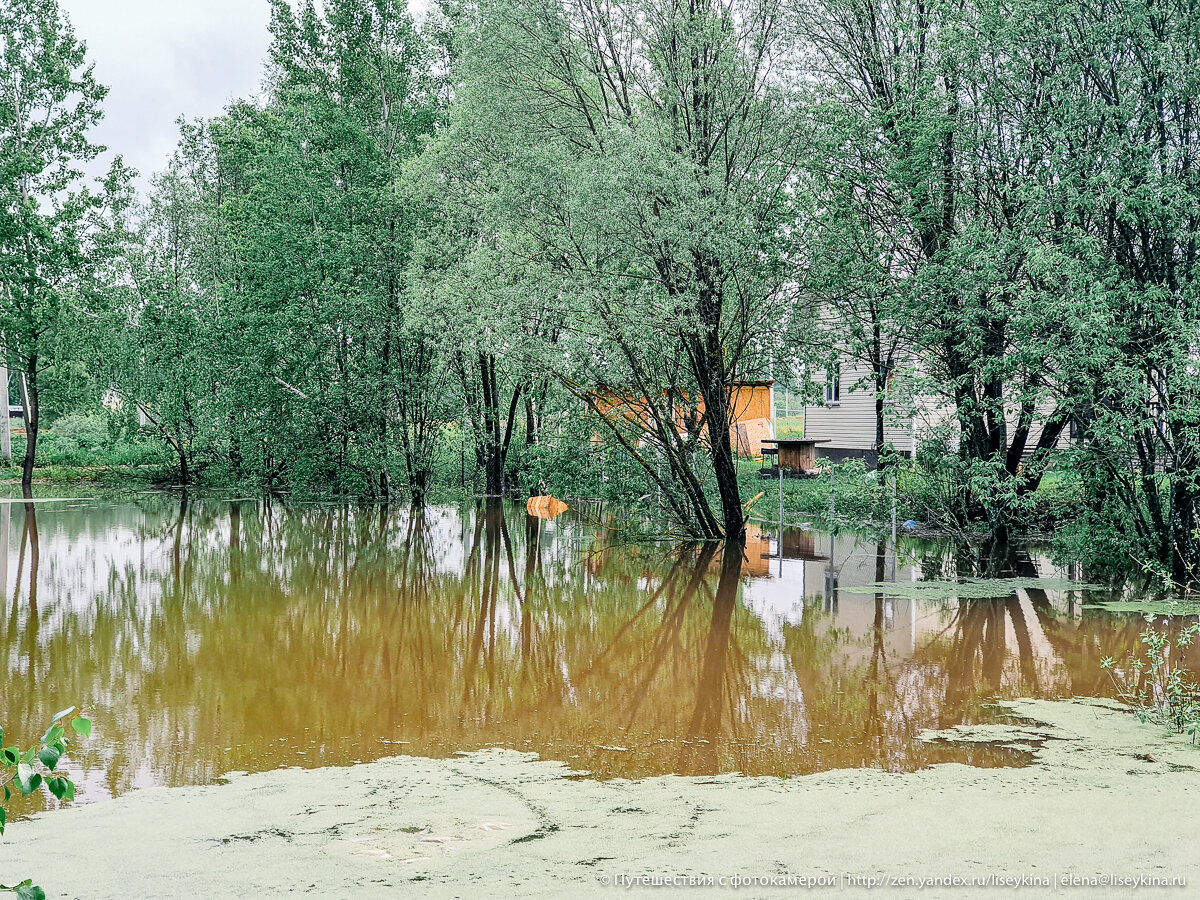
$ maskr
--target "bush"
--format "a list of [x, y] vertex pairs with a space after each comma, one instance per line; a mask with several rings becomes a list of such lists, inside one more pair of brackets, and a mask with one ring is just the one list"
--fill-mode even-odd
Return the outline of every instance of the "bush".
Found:
[[[1154, 616], [1148, 613], [1146, 629], [1141, 633], [1141, 641], [1146, 647], [1145, 658], [1131, 657], [1123, 668], [1119, 668], [1111, 656], [1102, 661], [1102, 668], [1108, 670], [1121, 698], [1132, 705], [1140, 720], [1163, 726], [1178, 734], [1189, 734], [1194, 744], [1200, 731], [1200, 692], [1187, 671], [1170, 660], [1171, 641], [1166, 633], [1152, 627]], [[1173, 646], [1181, 652], [1191, 646], [1200, 630], [1200, 624], [1194, 623], [1176, 638]]]
[[[105, 413], [89, 412], [75, 412], [57, 419], [38, 434], [37, 466], [108, 466], [169, 464], [173, 458], [159, 438], [141, 432], [118, 419]], [[25, 439], [20, 435], [15, 435], [13, 441], [13, 459], [19, 461], [24, 453]]]

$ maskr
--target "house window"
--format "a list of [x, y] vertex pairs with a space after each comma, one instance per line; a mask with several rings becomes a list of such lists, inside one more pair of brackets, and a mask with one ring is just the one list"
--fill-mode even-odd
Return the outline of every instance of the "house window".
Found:
[[1072, 415], [1069, 421], [1069, 438], [1073, 441], [1080, 440], [1083, 436], [1083, 428], [1078, 418]]
[[826, 373], [825, 396], [825, 403], [828, 405], [836, 405], [840, 404], [840, 362], [834, 361], [827, 368]]

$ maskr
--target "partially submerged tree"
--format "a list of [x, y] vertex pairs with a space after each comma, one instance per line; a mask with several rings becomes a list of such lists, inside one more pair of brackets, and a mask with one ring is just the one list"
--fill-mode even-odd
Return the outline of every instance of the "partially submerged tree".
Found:
[[1035, 65], [1046, 71], [1045, 129], [1056, 165], [1037, 179], [1045, 223], [1039, 270], [1046, 286], [1091, 313], [1090, 331], [1062, 349], [1059, 359], [1081, 358], [1077, 367], [1090, 375], [1072, 386], [1075, 410], [1086, 441], [1082, 459], [1095, 511], [1089, 520], [1098, 534], [1115, 533], [1122, 556], [1132, 551], [1146, 565], [1179, 584], [1200, 581], [1200, 308], [1197, 249], [1200, 244], [1200, 163], [1195, 152], [1200, 125], [1200, 86], [1193, 74], [1200, 46], [1200, 11], [1186, 2], [1138, 2], [1064, 6], [1038, 1], [1019, 17], [1013, 30]]
[[[1080, 377], [1068, 349], [1086, 327], [1087, 314], [1048, 287], [1035, 262], [1045, 231], [1038, 221], [1044, 212], [1029, 185], [1058, 163], [1051, 149], [1055, 99], [1049, 87], [1053, 67], [1034, 60], [1016, 42], [1011, 28], [1026, 20], [1004, 3], [934, 4], [904, 0], [819, 0], [803, 7], [804, 32], [813, 52], [813, 73], [825, 86], [830, 146], [857, 149], [858, 171], [844, 167], [834, 175], [832, 209], [839, 227], [868, 235], [867, 252], [892, 271], [890, 330], [901, 335], [928, 375], [926, 387], [941, 393], [953, 409], [963, 482], [972, 512], [1001, 535], [1020, 518], [1021, 501], [1037, 488], [1050, 456], [1071, 417], [1071, 380]], [[844, 299], [855, 283], [836, 274], [828, 289]], [[844, 303], [848, 330], [855, 331], [860, 302]], [[881, 320], [868, 299], [868, 329]], [[865, 347], [877, 343], [869, 332]]]
[[[801, 147], [790, 72], [786, 9], [781, 1], [598, 4], [585, 0], [542, 0], [533, 4], [482, 3], [467, 57], [458, 140], [493, 172], [503, 169], [507, 177], [490, 192], [502, 227], [535, 242], [543, 270], [562, 280], [565, 317], [584, 337], [567, 373], [585, 392], [606, 388], [656, 404], [664, 392], [687, 395], [703, 419], [704, 447], [716, 485], [717, 512], [697, 474], [692, 443], [672, 430], [674, 411], [662, 413], [655, 458], [644, 457], [644, 467], [665, 491], [685, 490], [677, 505], [683, 524], [699, 536], [741, 538], [745, 524], [730, 436], [732, 386], [758, 363], [753, 351], [792, 282], [783, 250], [793, 215], [790, 189]], [[664, 384], [659, 360], [680, 359], [684, 381]], [[677, 477], [657, 475], [663, 466]]]

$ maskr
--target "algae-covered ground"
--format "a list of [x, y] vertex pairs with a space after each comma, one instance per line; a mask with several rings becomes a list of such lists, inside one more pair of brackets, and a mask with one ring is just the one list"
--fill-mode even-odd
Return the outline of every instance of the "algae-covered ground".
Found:
[[[800, 895], [962, 897], [979, 893], [962, 885], [867, 887], [866, 878], [1056, 880], [1060, 890], [1026, 885], [1017, 896], [1131, 896], [1135, 889], [1112, 878], [1185, 878], [1189, 887], [1140, 887], [1137, 896], [1187, 896], [1200, 882], [1200, 852], [1193, 827], [1200, 790], [1200, 750], [1101, 702], [1021, 701], [1010, 705], [1014, 724], [955, 728], [930, 739], [1002, 741], [1033, 752], [1034, 764], [1019, 768], [979, 769], [951, 763], [910, 774], [844, 769], [791, 779], [658, 777], [637, 781], [587, 779], [560, 764], [509, 751], [482, 751], [447, 760], [401, 757], [351, 767], [233, 776], [218, 786], [142, 790], [111, 801], [46, 814], [10, 827], [0, 860], [0, 882], [32, 875], [52, 897], [254, 897], [305, 893], [325, 897], [575, 897], [686, 893], [767, 897]], [[675, 888], [624, 888], [636, 877], [682, 879]], [[785, 886], [788, 876], [829, 876], [832, 887]], [[714, 885], [686, 890], [686, 880], [709, 878]], [[1085, 886], [1063, 889], [1065, 876], [1086, 879]], [[734, 876], [760, 880], [734, 888]]]

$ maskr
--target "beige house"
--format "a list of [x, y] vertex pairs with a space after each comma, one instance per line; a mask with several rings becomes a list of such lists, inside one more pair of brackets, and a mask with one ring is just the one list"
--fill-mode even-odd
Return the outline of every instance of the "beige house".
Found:
[[[872, 467], [877, 464], [879, 448], [876, 444], [876, 396], [871, 369], [865, 363], [843, 360], [830, 366], [824, 373], [823, 397], [820, 401], [807, 403], [804, 412], [804, 436], [822, 442], [817, 449], [820, 456], [838, 462], [853, 458], [862, 458]], [[885, 400], [885, 441], [903, 455], [911, 455], [923, 440], [940, 434], [957, 434], [957, 423], [954, 408], [945, 398], [929, 394], [915, 394], [900, 382]], [[1025, 452], [1027, 458], [1037, 445], [1041, 432], [1041, 422], [1032, 427]], [[1075, 439], [1076, 430], [1073, 423], [1059, 438], [1058, 446], [1066, 447]], [[1010, 428], [1018, 415], [1015, 408], [1008, 412]], [[894, 381], [904, 378], [903, 373], [896, 373]], [[819, 374], [813, 379], [819, 382]]]

